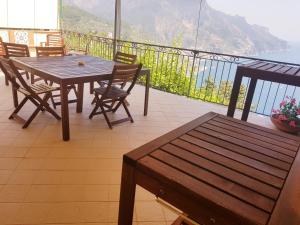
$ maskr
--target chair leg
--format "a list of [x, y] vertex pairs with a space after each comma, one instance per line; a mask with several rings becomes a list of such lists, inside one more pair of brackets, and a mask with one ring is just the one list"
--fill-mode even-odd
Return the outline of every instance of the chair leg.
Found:
[[129, 111], [127, 105], [126, 107], [125, 98], [122, 102], [122, 104], [127, 114], [130, 119], [131, 123], [135, 122], [134, 121]]
[[22, 128], [27, 128], [30, 124], [32, 121], [37, 115], [41, 110], [43, 106], [41, 105], [38, 107], [37, 108], [25, 123]]
[[106, 121], [110, 129], [112, 129], [113, 128], [108, 117], [104, 108], [101, 104], [99, 105], [102, 111]]
[[122, 100], [120, 100], [112, 111], [114, 114], [116, 112], [121, 105], [122, 104]]
[[9, 86], [9, 81], [6, 74], [5, 75], [5, 85], [8, 86]]
[[96, 100], [96, 104], [94, 108], [90, 114], [89, 117], [89, 119], [92, 119], [95, 114], [99, 108], [100, 106], [100, 105]]
[[51, 114], [57, 119], [59, 120], [62, 118], [50, 107], [49, 106], [48, 102], [47, 104], [48, 99], [52, 96], [51, 93], [49, 93], [45, 95], [43, 99], [43, 102], [41, 103], [43, 108]]
[[27, 101], [28, 99], [27, 95], [20, 103], [17, 107], [9, 117], [9, 119], [13, 119], [13, 117], [16, 113], [17, 114]]
[[35, 83], [35, 79], [33, 74], [30, 75], [31, 84], [34, 84]]

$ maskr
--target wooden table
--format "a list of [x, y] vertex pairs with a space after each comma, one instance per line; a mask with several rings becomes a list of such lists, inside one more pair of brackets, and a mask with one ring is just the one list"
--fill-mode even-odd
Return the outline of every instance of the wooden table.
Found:
[[242, 80], [243, 77], [247, 77], [252, 78], [248, 89], [248, 93], [246, 99], [245, 104], [242, 115], [242, 120], [247, 121], [256, 85], [258, 79], [266, 81], [276, 82], [278, 83], [296, 86], [300, 86], [300, 65], [290, 65], [274, 63], [267, 62], [261, 61], [256, 61], [251, 63], [243, 65], [239, 65], [237, 68], [236, 75], [233, 86], [232, 92], [228, 109], [227, 116], [233, 117], [235, 111], [239, 93]]
[[[83, 102], [84, 83], [92, 82], [102, 80], [107, 80], [111, 75], [115, 62], [107, 60], [97, 57], [81, 55], [72, 55], [74, 56], [52, 57], [21, 57], [11, 58], [17, 67], [47, 80], [52, 81], [60, 85], [61, 89], [61, 106], [62, 128], [63, 140], [68, 141], [70, 138], [69, 118], [68, 99], [68, 85], [73, 84], [78, 84], [78, 92], [77, 111], [78, 113], [82, 112]], [[146, 75], [145, 100], [144, 105], [144, 115], [147, 115], [148, 109], [148, 104], [150, 81], [150, 69], [142, 69], [141, 75]], [[80, 61], [86, 62], [84, 66], [79, 66], [78, 63]]]
[[211, 112], [199, 118], [125, 155], [123, 161], [119, 215], [119, 225], [132, 225], [132, 219], [136, 184], [141, 186], [188, 215], [192, 219], [200, 224], [237, 225], [300, 225], [300, 156], [297, 152], [300, 144], [300, 137], [265, 128]]

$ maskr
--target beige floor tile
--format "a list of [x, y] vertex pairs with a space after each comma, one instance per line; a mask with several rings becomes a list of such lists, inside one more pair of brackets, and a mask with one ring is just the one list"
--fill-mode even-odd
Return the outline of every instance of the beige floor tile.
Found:
[[157, 203], [154, 201], [137, 201], [136, 203], [136, 207], [137, 221], [142, 222], [161, 221], [165, 221], [165, 219], [162, 207]]
[[28, 192], [30, 188], [30, 185], [5, 185], [0, 191], [0, 202], [10, 202], [21, 203], [24, 201], [25, 197]]
[[0, 170], [0, 184], [7, 184], [9, 179], [13, 172], [13, 170]]
[[50, 204], [46, 203], [25, 203], [21, 204], [19, 209], [12, 221], [12, 224], [41, 224], [45, 222], [46, 222], [47, 215], [50, 209]]
[[[91, 102], [92, 96], [85, 92], [83, 110], [81, 114], [76, 113], [76, 108], [74, 104], [70, 105], [70, 119], [71, 139], [68, 143], [61, 140], [61, 122], [56, 120], [46, 113], [39, 114], [27, 129], [22, 129], [20, 123], [6, 119], [13, 109], [11, 98], [11, 87], [4, 86], [3, 77], [0, 73], [0, 136], [0, 224], [11, 225], [64, 225], [68, 224], [79, 225], [117, 225], [122, 163], [122, 158], [124, 154], [205, 113], [211, 110], [225, 114], [227, 108], [220, 106], [165, 93], [155, 90], [150, 91], [149, 113], [148, 117], [143, 117], [143, 95], [144, 87], [137, 85], [129, 99], [130, 107], [135, 123], [125, 123], [115, 126], [112, 130], [108, 128], [103, 116], [98, 116], [89, 121], [88, 115], [92, 109]], [[134, 214], [134, 225], [169, 225], [177, 217], [173, 213], [157, 204], [153, 195], [141, 187], [137, 187]], [[250, 114], [249, 120], [270, 127], [270, 121], [264, 117]], [[22, 111], [22, 115], [27, 116], [32, 112], [33, 108], [29, 103]], [[124, 109], [109, 117], [120, 118], [124, 115]], [[56, 112], [60, 112], [59, 106]]]
[[57, 190], [57, 185], [32, 185], [25, 198], [24, 202], [32, 202], [30, 203], [39, 202], [53, 202], [56, 200], [57, 194], [56, 196]]

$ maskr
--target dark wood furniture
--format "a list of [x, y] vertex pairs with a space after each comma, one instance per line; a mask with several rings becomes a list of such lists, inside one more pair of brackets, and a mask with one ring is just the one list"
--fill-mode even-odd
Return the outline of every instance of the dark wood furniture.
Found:
[[[56, 88], [42, 83], [38, 84], [28, 85], [27, 83], [14, 65], [10, 59], [0, 58], [1, 67], [11, 82], [13, 87], [17, 92], [22, 93], [25, 97], [16, 108], [10, 116], [9, 119], [15, 119], [20, 120], [24, 123], [23, 128], [27, 128], [40, 111], [47, 111], [51, 114], [57, 119], [60, 120], [60, 116], [51, 108], [47, 102], [51, 95], [52, 91], [58, 90]], [[18, 113], [28, 100], [32, 102], [37, 108], [32, 114], [26, 121], [18, 115]], [[41, 98], [40, 95], [45, 95]]]
[[[0, 57], [5, 57], [5, 50], [3, 45], [3, 41], [1, 37], [0, 38]], [[9, 81], [5, 74], [4, 73], [5, 77], [5, 85], [8, 86], [9, 85]], [[0, 68], [1, 70], [1, 66]]]
[[[100, 80], [108, 80], [111, 76], [115, 62], [96, 57], [81, 55], [74, 55], [76, 56], [50, 57], [23, 57], [13, 58], [13, 61], [16, 66], [41, 77], [44, 79], [51, 81], [60, 85], [61, 91], [62, 130], [63, 140], [68, 141], [70, 138], [69, 119], [68, 96], [68, 86], [74, 84], [78, 84], [78, 94], [77, 111], [78, 113], [82, 112], [83, 95], [84, 83], [87, 83]], [[144, 108], [144, 115], [147, 115], [148, 107], [148, 102], [150, 82], [150, 69], [142, 69], [140, 75], [146, 75], [145, 101]], [[79, 62], [84, 62], [84, 65], [79, 65]]]
[[[136, 62], [137, 56], [135, 55], [124, 53], [117, 51], [116, 56], [115, 54], [113, 62], [114, 61], [118, 63], [125, 64], [134, 64]], [[90, 85], [90, 93], [93, 94], [94, 86], [94, 82], [91, 82]], [[98, 82], [100, 86], [107, 85], [107, 81], [101, 81], [99, 82]], [[119, 84], [122, 86], [120, 87], [124, 87], [126, 84], [125, 82], [124, 84]]]
[[242, 115], [242, 120], [246, 121], [248, 117], [258, 78], [260, 80], [261, 80], [296, 86], [300, 86], [300, 66], [296, 66], [273, 63], [261, 61], [256, 61], [251, 63], [243, 65], [238, 65], [236, 75], [234, 82], [232, 92], [228, 109], [227, 116], [233, 117], [235, 111], [239, 93], [242, 80], [243, 77], [247, 77], [252, 78], [248, 89], [248, 93], [246, 99], [245, 104]]
[[40, 44], [42, 48], [44, 46], [49, 47], [60, 47], [64, 46], [64, 40], [61, 34], [47, 34], [46, 41], [47, 42], [41, 42]]
[[[39, 57], [46, 57], [61, 56], [65, 56], [65, 47], [63, 46], [59, 47], [36, 47], [36, 56]], [[54, 108], [56, 108], [56, 106], [61, 105], [61, 101], [60, 98], [61, 98], [60, 94], [58, 94], [52, 93], [51, 97], [50, 98], [52, 102]], [[78, 93], [75, 84], [73, 84], [68, 86], [68, 93], [72, 90], [74, 91], [76, 98], [77, 99], [68, 100], [69, 103], [76, 103], [78, 99]], [[42, 79], [43, 78], [39, 77], [35, 79], [34, 79], [33, 83]], [[50, 82], [49, 82], [51, 86], [53, 85], [53, 81], [52, 81]], [[57, 100], [55, 99], [59, 98], [59, 100]]]
[[119, 225], [131, 225], [133, 212], [136, 185], [139, 185], [185, 213], [191, 219], [200, 224], [213, 225], [300, 225], [300, 155], [298, 154], [300, 142], [300, 137], [269, 129], [229, 117], [210, 112], [163, 136], [123, 156], [123, 163], [119, 212]]
[[[112, 75], [108, 81], [107, 86], [102, 86], [94, 89], [95, 97], [96, 101], [95, 102], [95, 106], [89, 117], [91, 120], [94, 115], [103, 114], [108, 125], [111, 130], [113, 125], [118, 124], [122, 122], [130, 121], [133, 123], [134, 121], [125, 103], [126, 98], [130, 93], [136, 82], [142, 68], [142, 64], [136, 65], [137, 64], [127, 65], [115, 65], [113, 69]], [[123, 106], [128, 116], [129, 117], [113, 121], [110, 121], [106, 113], [109, 112], [116, 112], [121, 105]], [[122, 87], [117, 87], [116, 84], [126, 84], [127, 82], [131, 82], [130, 86], [126, 90]], [[114, 103], [117, 103], [115, 107], [114, 108]], [[99, 107], [102, 110], [98, 111]]]

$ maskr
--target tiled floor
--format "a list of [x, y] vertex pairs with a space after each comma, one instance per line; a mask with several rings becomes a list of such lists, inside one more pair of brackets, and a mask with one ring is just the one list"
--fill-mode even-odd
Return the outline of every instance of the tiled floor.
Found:
[[[15, 121], [7, 119], [13, 108], [10, 87], [6, 87], [2, 76], [0, 75], [0, 211], [0, 224], [17, 224], [21, 225], [34, 224], [63, 224], [110, 225], [117, 224], [118, 208], [122, 155], [127, 152], [209, 111], [225, 113], [227, 109], [224, 107], [169, 94], [151, 89], [149, 111], [148, 117], [143, 117], [143, 87], [137, 85], [129, 99], [130, 108], [135, 120], [135, 124], [125, 123], [109, 130], [102, 116], [97, 116], [92, 120], [88, 120], [88, 115], [92, 108], [90, 104], [92, 98], [86, 90], [83, 113], [77, 115], [74, 105], [70, 106], [71, 124], [71, 141], [65, 143], [61, 139], [61, 123], [46, 113], [40, 113], [30, 126], [23, 130], [20, 124]], [[135, 225], [164, 225], [169, 224], [176, 218], [173, 214], [156, 203], [153, 196], [142, 189], [138, 187], [134, 217]], [[250, 120], [265, 126], [270, 126], [267, 118], [251, 114]], [[25, 116], [33, 111], [30, 105], [21, 112]], [[116, 117], [120, 117], [124, 112], [117, 112]]]

